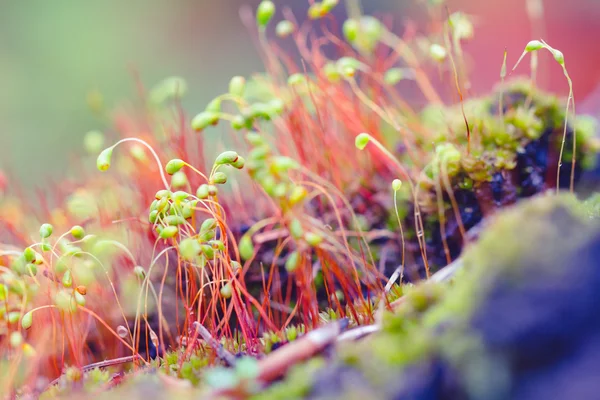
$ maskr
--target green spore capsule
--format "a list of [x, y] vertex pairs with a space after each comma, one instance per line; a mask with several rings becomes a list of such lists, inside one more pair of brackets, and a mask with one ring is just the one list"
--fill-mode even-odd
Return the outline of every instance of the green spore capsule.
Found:
[[199, 132], [205, 129], [210, 125], [216, 125], [219, 120], [219, 113], [209, 111], [205, 111], [196, 115], [192, 120], [191, 125], [194, 130]]
[[215, 113], [220, 113], [221, 111], [221, 106], [222, 102], [220, 98], [215, 98], [206, 106], [205, 111]]
[[232, 96], [242, 97], [244, 94], [246, 85], [246, 81], [244, 77], [240, 76], [235, 76], [230, 80], [229, 87], [229, 94], [234, 95]]
[[233, 292], [231, 283], [227, 283], [221, 287], [220, 292], [221, 296], [222, 296], [227, 299], [231, 298]]
[[171, 186], [174, 188], [181, 188], [185, 187], [188, 183], [188, 179], [186, 174], [182, 171], [176, 171], [178, 172], [174, 173], [171, 179]]
[[63, 274], [62, 283], [65, 288], [69, 288], [72, 287], [73, 283], [71, 271], [69, 270], [68, 270]]
[[39, 233], [42, 239], [45, 239], [51, 236], [53, 232], [53, 227], [51, 224], [45, 223], [46, 224], [42, 224], [40, 228]]
[[238, 158], [239, 156], [237, 152], [233, 151], [226, 151], [220, 154], [219, 154], [215, 160], [215, 165], [222, 165], [231, 164], [235, 162]]
[[275, 4], [271, 1], [267, 0], [263, 0], [259, 5], [257, 9], [256, 17], [257, 25], [262, 28], [266, 27], [274, 15], [276, 10]]
[[200, 231], [202, 232], [207, 231], [211, 231], [217, 228], [217, 223], [216, 219], [212, 218], [206, 218], [201, 225]]
[[185, 224], [186, 222], [185, 218], [181, 216], [177, 215], [171, 215], [164, 218], [163, 221], [167, 224], [172, 226], [176, 226]]
[[172, 238], [178, 234], [179, 230], [177, 226], [166, 226], [168, 227], [164, 227], [160, 233], [160, 237], [163, 239], [167, 239]]
[[344, 23], [342, 28], [343, 30], [343, 34], [347, 41], [351, 43], [355, 41], [357, 39], [360, 26], [359, 22], [354, 19], [347, 19]]
[[72, 227], [70, 231], [71, 235], [76, 239], [80, 240], [81, 239], [85, 236], [85, 231], [81, 226], [77, 225], [76, 225]]
[[213, 184], [223, 184], [227, 182], [227, 175], [224, 173], [220, 171], [218, 171], [212, 175], [211, 180]]
[[240, 255], [242, 259], [247, 260], [251, 258], [254, 254], [254, 248], [251, 237], [247, 235], [245, 235], [241, 237], [239, 244], [239, 249]]
[[172, 175], [179, 171], [185, 164], [184, 160], [178, 159], [172, 159], [167, 163], [165, 167], [165, 172], [166, 170], [167, 174]]
[[96, 164], [99, 171], [105, 171], [109, 169], [111, 164], [111, 159], [114, 147], [109, 147], [101, 152], [97, 158]]
[[361, 133], [355, 137], [355, 147], [360, 150], [363, 150], [369, 142], [370, 140], [370, 135], [366, 133]]
[[26, 262], [32, 262], [36, 257], [35, 251], [30, 247], [28, 247], [23, 251], [23, 255]]
[[295, 25], [291, 22], [287, 20], [281, 20], [276, 26], [276, 35], [281, 38], [283, 38], [287, 37], [293, 33], [294, 33], [295, 29]]
[[194, 261], [196, 257], [197, 257], [201, 250], [200, 243], [199, 245], [198, 241], [192, 238], [187, 238], [180, 242], [179, 247], [179, 252], [182, 258], [188, 261]]
[[537, 40], [533, 40], [527, 43], [525, 50], [526, 52], [530, 52], [539, 50], [543, 48], [543, 43]]
[[288, 272], [294, 272], [297, 268], [299, 264], [300, 259], [300, 255], [297, 251], [293, 251], [293, 252], [289, 254], [287, 260], [286, 258], [285, 267]]
[[245, 160], [243, 157], [239, 156], [237, 160], [235, 162], [231, 163], [231, 166], [237, 169], [243, 169], [245, 165]]
[[230, 123], [232, 128], [233, 129], [237, 131], [241, 130], [245, 128], [247, 122], [245, 117], [241, 115], [237, 115], [235, 116], [234, 116]]
[[196, 196], [200, 199], [207, 199], [209, 196], [209, 189], [207, 184], [203, 184], [199, 186], [196, 192]]
[[25, 330], [29, 329], [32, 325], [33, 319], [33, 313], [30, 311], [25, 314], [21, 320], [21, 327]]
[[310, 246], [315, 247], [322, 243], [323, 239], [324, 238], [320, 235], [312, 232], [307, 232], [304, 237], [306, 241]]

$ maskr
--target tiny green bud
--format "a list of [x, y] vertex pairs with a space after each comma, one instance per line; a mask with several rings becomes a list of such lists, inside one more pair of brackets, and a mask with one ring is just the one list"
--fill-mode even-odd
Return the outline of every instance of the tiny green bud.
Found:
[[305, 83], [307, 82], [306, 77], [301, 73], [297, 73], [290, 75], [287, 81], [288, 85], [290, 86], [294, 86]]
[[12, 348], [18, 348], [23, 342], [23, 337], [21, 333], [17, 331], [15, 331], [11, 333], [10, 338], [10, 344]]
[[213, 218], [206, 218], [201, 225], [200, 231], [207, 231], [216, 229], [217, 225], [217, 221]]
[[236, 115], [231, 121], [231, 125], [232, 129], [237, 130], [242, 130], [245, 126], [246, 128], [246, 122], [247, 122], [245, 117], [241, 115]]
[[252, 238], [248, 235], [245, 235], [241, 237], [239, 244], [239, 249], [240, 255], [242, 259], [247, 260], [251, 258], [253, 256], [254, 252], [254, 247], [252, 242]]
[[180, 188], [185, 187], [188, 183], [187, 175], [182, 171], [178, 171], [173, 174], [173, 175], [171, 179], [171, 184], [173, 188]]
[[432, 44], [430, 47], [429, 51], [430, 55], [435, 61], [440, 62], [444, 61], [445, 60], [447, 56], [447, 52], [445, 48], [438, 44]]
[[210, 240], [208, 243], [213, 249], [223, 251], [225, 250], [224, 243], [220, 240]]
[[295, 218], [290, 221], [289, 228], [291, 234], [294, 239], [298, 239], [302, 237], [304, 234], [304, 230], [303, 230], [301, 222], [296, 218]]
[[315, 247], [319, 245], [323, 241], [323, 237], [321, 235], [311, 232], [307, 232], [305, 235], [305, 239], [308, 244], [313, 247]]
[[211, 196], [216, 196], [218, 193], [218, 188], [214, 185], [208, 185], [207, 190], [208, 188], [208, 194]]
[[34, 250], [30, 247], [28, 247], [24, 250], [23, 255], [24, 257], [26, 262], [31, 262], [36, 258], [36, 254]]
[[134, 267], [133, 272], [136, 277], [141, 280], [144, 280], [146, 275], [146, 273], [143, 267], [139, 266], [135, 266], [137, 267]]
[[186, 223], [186, 220], [181, 216], [175, 215], [171, 215], [164, 218], [163, 221], [167, 224], [172, 226], [176, 226], [181, 225]]
[[348, 19], [344, 22], [343, 27], [343, 34], [347, 41], [351, 43], [355, 41], [358, 36], [359, 29], [360, 27], [359, 22], [354, 19]]
[[328, 12], [332, 10], [334, 7], [338, 5], [339, 1], [340, 0], [323, 0], [322, 2], [322, 6], [324, 10], [324, 11]]
[[297, 269], [300, 259], [300, 255], [297, 251], [293, 251], [293, 252], [289, 254], [287, 258], [285, 263], [285, 267], [288, 272], [293, 272]]
[[275, 172], [279, 173], [286, 172], [291, 169], [296, 169], [300, 167], [297, 161], [289, 157], [283, 156], [277, 156], [272, 158], [272, 167]]
[[176, 191], [173, 195], [172, 197], [174, 202], [179, 203], [183, 202], [185, 200], [189, 197], [189, 194], [187, 192], [183, 191]]
[[388, 70], [387, 70], [384, 76], [384, 80], [386, 84], [390, 85], [394, 85], [401, 81], [404, 77], [404, 70], [400, 68], [392, 68]]
[[203, 244], [201, 245], [200, 245], [202, 253], [209, 259], [213, 259], [215, 254], [213, 249], [212, 246], [204, 244]]
[[47, 223], [43, 224], [42, 224], [39, 231], [41, 238], [45, 239], [51, 236], [53, 232], [53, 226]]
[[531, 40], [526, 46], [525, 51], [530, 52], [539, 50], [543, 48], [543, 43], [537, 40]]
[[9, 323], [14, 324], [18, 322], [21, 317], [21, 316], [20, 312], [14, 311], [8, 313], [8, 319]]
[[203, 184], [199, 186], [196, 192], [196, 196], [200, 199], [207, 199], [209, 195], [208, 186], [207, 184]]
[[210, 240], [214, 238], [215, 234], [214, 230], [209, 230], [211, 231], [205, 231], [200, 233], [198, 237], [198, 240], [201, 242], [205, 242]]
[[562, 52], [556, 49], [553, 49], [552, 52], [554, 58], [560, 65], [564, 65], [564, 56]]
[[65, 288], [69, 288], [71, 287], [73, 283], [71, 271], [70, 270], [66, 270], [64, 274], [62, 279], [62, 283]]
[[36, 352], [34, 348], [30, 344], [26, 343], [25, 342], [22, 346], [22, 351], [25, 357], [30, 358], [34, 357], [36, 354]]
[[234, 260], [232, 260], [231, 263], [231, 267], [235, 274], [237, 271], [241, 271], [242, 267], [240, 263]]
[[310, 19], [318, 19], [322, 17], [328, 13], [323, 9], [323, 4], [318, 2], [314, 2], [309, 8], [307, 14]]
[[155, 195], [155, 199], [160, 200], [163, 198], [165, 198], [170, 199], [172, 192], [166, 189], [163, 189], [158, 191], [157, 192]]
[[257, 146], [264, 145], [265, 141], [262, 135], [256, 132], [248, 132], [245, 136], [248, 142], [253, 146]]
[[81, 226], [77, 225], [76, 225], [72, 227], [70, 231], [71, 235], [76, 239], [81, 239], [85, 236], [85, 232], [83, 228]]
[[401, 189], [402, 185], [402, 181], [399, 179], [394, 179], [392, 182], [392, 187], [395, 192], [399, 191]]
[[289, 199], [290, 203], [292, 206], [301, 202], [308, 194], [307, 190], [303, 186], [297, 185], [292, 190]]
[[191, 204], [189, 203], [185, 203], [187, 204], [184, 204], [181, 211], [182, 215], [185, 219], [187, 219], [191, 218], [193, 214], [193, 210]]
[[370, 134], [365, 133], [361, 133], [355, 137], [355, 147], [360, 150], [363, 150], [369, 142], [371, 138]]
[[224, 173], [220, 171], [218, 171], [214, 173], [211, 178], [212, 183], [217, 184], [223, 184], [227, 182], [227, 175]]
[[30, 275], [33, 276], [37, 275], [37, 266], [34, 264], [29, 263], [29, 264], [26, 265], [26, 267]]
[[55, 305], [61, 310], [68, 313], [72, 313], [76, 311], [77, 305], [73, 296], [69, 292], [65, 290], [61, 290], [55, 295], [54, 300]]
[[221, 111], [221, 99], [219, 98], [215, 98], [206, 106], [205, 111], [213, 113], [220, 113]]
[[285, 20], [281, 20], [276, 26], [276, 35], [281, 38], [284, 38], [292, 34], [295, 30], [295, 26], [291, 21]]
[[33, 312], [30, 311], [25, 314], [21, 320], [21, 327], [25, 330], [29, 329], [32, 326]]
[[164, 197], [160, 199], [157, 205], [157, 210], [159, 213], [162, 212], [166, 212], [169, 208], [169, 202], [167, 197]]
[[230, 94], [237, 97], [241, 97], [243, 96], [245, 91], [246, 81], [244, 77], [240, 76], [235, 76], [230, 80], [229, 87], [229, 94]]
[[218, 155], [215, 161], [215, 165], [219, 165], [230, 164], [234, 163], [238, 158], [239, 156], [237, 152], [233, 151], [226, 151]]
[[186, 163], [182, 160], [180, 159], [172, 159], [166, 164], [165, 169], [167, 173], [167, 174], [172, 175], [179, 171], [184, 165]]
[[223, 285], [220, 290], [220, 294], [225, 298], [227, 299], [231, 298], [233, 290], [232, 289], [232, 284], [230, 283], [226, 283], [228, 284]]
[[272, 1], [268, 0], [263, 0], [258, 6], [256, 15], [256, 19], [258, 26], [264, 28], [270, 21], [275, 13], [275, 5]]
[[271, 99], [267, 105], [268, 107], [269, 115], [278, 115], [282, 114], [285, 108], [285, 103], [280, 99]]
[[278, 198], [284, 198], [287, 192], [287, 186], [284, 182], [280, 182], [274, 186], [272, 196]]
[[105, 139], [103, 133], [99, 131], [90, 131], [85, 134], [84, 139], [84, 147], [87, 152], [91, 154], [96, 154], [101, 151], [104, 145]]
[[329, 62], [323, 66], [323, 71], [328, 80], [333, 83], [338, 82], [341, 78], [340, 72], [338, 70], [335, 63]]
[[86, 302], [86, 300], [84, 296], [77, 291], [75, 291], [74, 294], [74, 298], [76, 303], [80, 306], [85, 306]]
[[101, 152], [97, 158], [97, 169], [101, 171], [105, 171], [109, 169], [110, 167], [111, 160], [112, 154], [114, 147], [110, 147], [105, 149]]
[[42, 251], [46, 252], [51, 250], [51, 248], [50, 244], [46, 243], [42, 243], [41, 246]]
[[163, 239], [167, 239], [172, 238], [179, 232], [179, 230], [177, 226], [166, 226], [168, 227], [164, 227], [160, 233], [160, 237]]
[[192, 120], [191, 124], [192, 128], [196, 131], [202, 131], [210, 125], [217, 125], [219, 118], [219, 114], [215, 112], [208, 111], [204, 111], [196, 115]]
[[239, 156], [237, 160], [235, 162], [231, 163], [231, 166], [237, 169], [243, 169], [245, 164], [245, 160], [243, 157]]

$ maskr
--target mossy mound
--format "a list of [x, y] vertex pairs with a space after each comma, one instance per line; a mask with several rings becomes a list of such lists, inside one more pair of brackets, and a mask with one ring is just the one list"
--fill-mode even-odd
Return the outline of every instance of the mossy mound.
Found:
[[[600, 271], [597, 264], [600, 254], [600, 226], [597, 219], [590, 218], [589, 207], [568, 196], [540, 196], [501, 213], [482, 235], [479, 242], [465, 252], [463, 270], [448, 288], [426, 284], [417, 286], [397, 314], [385, 316], [383, 332], [355, 344], [341, 346], [334, 361], [322, 371], [314, 374], [312, 389], [301, 396], [313, 398], [349, 398], [351, 392], [372, 398], [422, 399], [444, 398], [495, 399], [587, 398], [599, 388], [591, 372], [598, 367], [598, 352], [600, 340], [600, 312], [595, 305], [600, 301]], [[292, 399], [296, 391], [294, 381], [286, 380], [266, 392], [262, 398], [285, 398], [278, 395], [287, 385]]]

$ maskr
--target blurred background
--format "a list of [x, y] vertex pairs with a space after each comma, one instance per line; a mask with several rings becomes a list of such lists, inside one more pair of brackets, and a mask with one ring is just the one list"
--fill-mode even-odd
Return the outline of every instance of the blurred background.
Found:
[[[108, 106], [136, 96], [132, 70], [136, 70], [147, 87], [168, 76], [177, 75], [187, 79], [189, 90], [183, 105], [191, 116], [201, 110], [210, 99], [224, 91], [231, 76], [237, 74], [246, 75], [263, 69], [251, 39], [239, 18], [240, 6], [247, 5], [255, 8], [260, 0], [107, 0], [91, 2], [62, 0], [0, 0], [0, 168], [17, 177], [25, 187], [43, 186], [48, 178], [58, 179], [66, 168], [69, 156], [81, 149], [83, 135], [89, 130], [106, 128], [105, 123], [96, 119], [87, 107], [86, 96], [96, 89]], [[464, 11], [477, 17], [475, 39], [465, 47], [476, 67], [473, 77], [474, 90], [482, 93], [497, 82], [504, 48], [509, 50], [509, 65], [514, 62], [528, 41], [533, 38], [524, 0], [447, 0], [450, 11]], [[554, 47], [563, 51], [569, 71], [574, 80], [576, 100], [585, 107], [585, 112], [594, 112], [600, 100], [582, 103], [600, 82], [600, 52], [596, 39], [600, 34], [600, 0], [544, 0], [545, 39]], [[409, 20], [424, 21], [425, 15], [417, 0], [363, 0], [364, 13], [393, 14], [397, 27]], [[566, 95], [567, 87], [559, 67], [547, 58], [541, 61], [547, 69], [544, 86]], [[309, 0], [274, 0], [279, 9], [290, 5], [297, 16], [305, 15]], [[344, 6], [339, 6], [337, 12], [340, 18], [345, 18]]]

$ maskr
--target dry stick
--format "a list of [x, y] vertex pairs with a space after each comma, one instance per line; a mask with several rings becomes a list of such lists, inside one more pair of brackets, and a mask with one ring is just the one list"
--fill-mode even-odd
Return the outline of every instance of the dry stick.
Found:
[[267, 383], [272, 381], [283, 375], [289, 367], [299, 362], [311, 357], [321, 351], [327, 346], [335, 341], [338, 337], [346, 328], [349, 322], [347, 318], [345, 318], [326, 325], [321, 328], [310, 332], [302, 337], [291, 343], [274, 351], [268, 356], [259, 361], [259, 367], [258, 380]]
[[[139, 359], [142, 359], [142, 357], [138, 355], [131, 355], [133, 356], [128, 356], [112, 359], [102, 361], [86, 365], [81, 368], [82, 373], [88, 372], [97, 368], [106, 368], [112, 366], [133, 362]], [[44, 392], [48, 390], [59, 382], [62, 376], [62, 375], [48, 384]]]
[[234, 366], [236, 364], [236, 360], [235, 356], [225, 349], [217, 340], [213, 338], [209, 331], [201, 324], [196, 320], [192, 325], [193, 329], [202, 337], [204, 341], [216, 351], [217, 357], [223, 361], [230, 366]]

